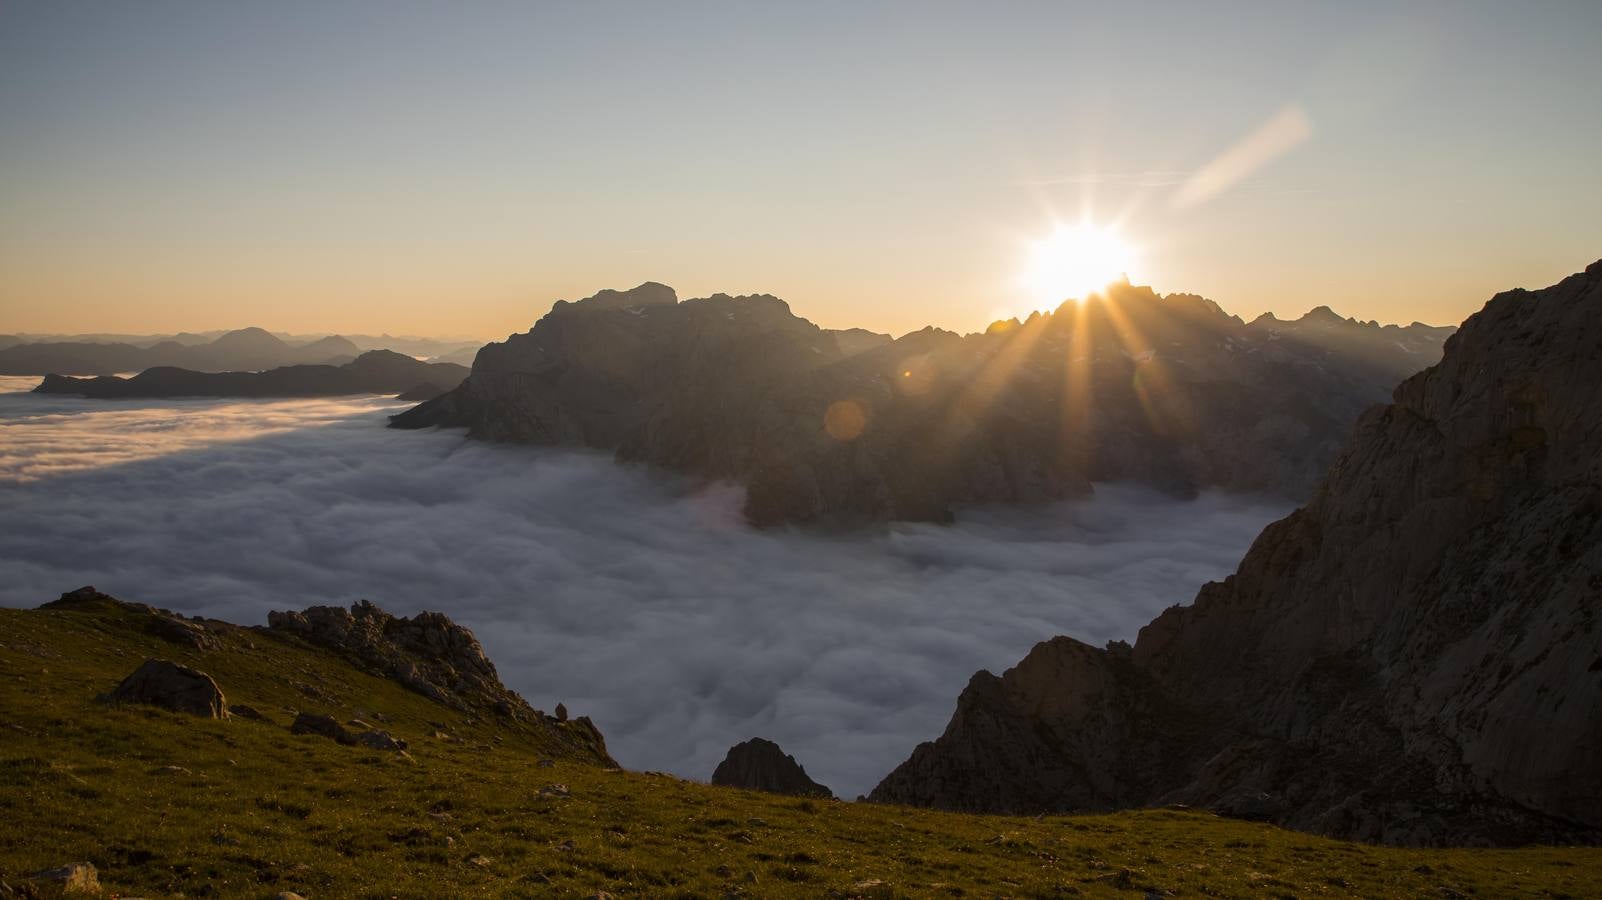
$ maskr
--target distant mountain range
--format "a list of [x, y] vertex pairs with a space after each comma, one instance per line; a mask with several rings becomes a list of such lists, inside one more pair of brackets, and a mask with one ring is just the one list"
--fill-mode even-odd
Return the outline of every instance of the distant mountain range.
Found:
[[172, 339], [147, 347], [121, 343], [66, 342], [54, 343], [27, 343], [0, 350], [0, 374], [17, 375], [49, 374], [100, 375], [142, 371], [151, 367], [174, 366], [199, 371], [251, 371], [298, 364], [341, 364], [351, 361], [362, 351], [345, 337], [329, 337], [298, 346], [290, 344], [263, 329], [252, 327], [229, 332], [204, 343], [186, 344]]
[[1203, 587], [1191, 605], [1171, 607], [1141, 630], [1137, 641], [1096, 648], [1064, 636], [1043, 642], [1004, 675], [973, 675], [944, 734], [920, 747], [873, 791], [870, 800], [969, 811], [1035, 813], [1180, 803], [1342, 837], [1415, 846], [1599, 842], [1602, 832], [1602, 453], [1602, 261], [1548, 289], [1499, 293], [1446, 344], [1444, 360], [1397, 386], [1391, 403], [1370, 409], [1306, 505], [1263, 530], [1233, 576]]
[[469, 365], [482, 341], [365, 335], [296, 337], [253, 327], [231, 331], [161, 335], [92, 334], [63, 336], [27, 335], [0, 335], [0, 374], [19, 375], [96, 375], [138, 372], [155, 366], [174, 366], [199, 371], [249, 371], [300, 364], [342, 365], [367, 350], [384, 349], [437, 361]]
[[99, 399], [195, 397], [288, 397], [331, 396], [368, 393], [400, 394], [403, 399], [423, 402], [455, 388], [470, 372], [466, 367], [450, 363], [428, 363], [386, 350], [373, 350], [343, 365], [299, 365], [275, 368], [260, 372], [201, 372], [172, 367], [153, 367], [131, 378], [108, 376], [81, 378], [48, 374], [34, 392], [78, 395]]
[[747, 517], [760, 524], [841, 519], [947, 519], [956, 503], [1048, 500], [1087, 493], [1093, 480], [1139, 481], [1184, 496], [1210, 486], [1304, 498], [1336, 455], [1364, 407], [1383, 401], [1397, 380], [1437, 361], [1450, 328], [1383, 326], [1343, 319], [1323, 307], [1291, 323], [1265, 317], [1248, 324], [1204, 298], [1120, 284], [1098, 297], [965, 336], [930, 328], [895, 339], [861, 330], [827, 331], [797, 316], [775, 296], [717, 296], [680, 302], [670, 287], [650, 282], [628, 291], [606, 291], [572, 304], [561, 300], [530, 331], [480, 349], [470, 378], [456, 390], [394, 418], [394, 427], [458, 426], [485, 440], [604, 448], [627, 460], [748, 485]]

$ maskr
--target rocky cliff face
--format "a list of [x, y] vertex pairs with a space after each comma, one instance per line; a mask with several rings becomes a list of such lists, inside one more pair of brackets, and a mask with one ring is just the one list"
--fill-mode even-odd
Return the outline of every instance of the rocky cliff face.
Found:
[[1168, 802], [1190, 803], [1333, 835], [1406, 844], [1597, 840], [1602, 831], [1602, 633], [1602, 391], [1602, 268], [1602, 261], [1548, 289], [1501, 293], [1448, 341], [1442, 362], [1400, 384], [1391, 403], [1365, 412], [1351, 441], [1305, 507], [1265, 529], [1232, 577], [1203, 587], [1192, 606], [1171, 608], [1143, 629], [1136, 644], [1097, 649], [1063, 637], [1042, 643], [1004, 676], [975, 675], [944, 735], [920, 748], [874, 790], [874, 800], [977, 810], [1099, 809]]
[[711, 784], [784, 794], [832, 798], [833, 794], [828, 788], [812, 780], [792, 756], [785, 754], [777, 744], [761, 738], [754, 738], [732, 747], [712, 775]]
[[1435, 361], [1441, 334], [1413, 332], [1405, 348], [1387, 329], [1344, 320], [1307, 331], [1341, 336], [1317, 342], [1263, 325], [1248, 326], [1203, 298], [1119, 285], [1100, 298], [964, 336], [928, 328], [893, 341], [861, 331], [822, 331], [772, 296], [715, 297], [679, 302], [670, 288], [649, 284], [557, 306], [528, 332], [482, 349], [461, 388], [394, 418], [395, 427], [465, 426], [475, 438], [538, 444], [586, 446], [614, 450], [619, 458], [748, 485], [747, 515], [758, 524], [840, 518], [942, 520], [960, 503], [1046, 500], [1083, 494], [1094, 480], [1134, 480], [1185, 495], [1205, 485], [1304, 496], [1334, 457], [1361, 409], [1382, 399], [1397, 375]]

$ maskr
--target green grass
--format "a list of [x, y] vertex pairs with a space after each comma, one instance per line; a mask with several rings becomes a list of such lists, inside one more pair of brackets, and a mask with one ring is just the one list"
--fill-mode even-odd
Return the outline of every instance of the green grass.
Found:
[[[290, 889], [311, 897], [584, 896], [599, 892], [656, 897], [787, 896], [1076, 896], [1425, 897], [1602, 896], [1602, 850], [1587, 848], [1416, 851], [1345, 843], [1189, 811], [1163, 810], [1039, 819], [949, 814], [905, 808], [788, 798], [707, 786], [657, 774], [612, 771], [567, 760], [538, 765], [558, 751], [497, 721], [476, 721], [301, 644], [250, 631], [228, 637], [223, 651], [196, 654], [137, 632], [131, 613], [0, 611], [0, 881], [71, 861], [92, 861], [109, 892], [149, 896], [177, 894], [266, 897]], [[150, 655], [196, 665], [216, 678], [231, 702], [254, 705], [275, 722], [199, 720], [154, 709], [103, 706], [92, 701]], [[387, 730], [411, 741], [411, 760], [287, 732], [294, 710], [388, 717]], [[540, 796], [542, 787], [565, 783], [571, 797]]]

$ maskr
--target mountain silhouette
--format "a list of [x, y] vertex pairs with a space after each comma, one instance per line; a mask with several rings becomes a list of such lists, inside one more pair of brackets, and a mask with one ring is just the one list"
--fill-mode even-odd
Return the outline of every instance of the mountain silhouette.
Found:
[[575, 303], [560, 301], [530, 331], [480, 349], [470, 379], [453, 392], [393, 418], [394, 427], [459, 426], [482, 440], [605, 448], [623, 459], [748, 485], [746, 516], [758, 524], [849, 519], [945, 520], [962, 503], [1035, 501], [1083, 495], [1094, 481], [1139, 481], [1184, 497], [1206, 487], [1271, 492], [1302, 500], [1336, 455], [1362, 409], [1383, 399], [1398, 378], [1433, 362], [1449, 329], [1395, 328], [1338, 319], [1329, 329], [1244, 323], [1204, 298], [1120, 284], [1098, 297], [965, 336], [930, 328], [890, 341], [865, 332], [823, 331], [771, 295], [709, 297], [678, 302], [671, 288], [651, 282], [629, 291], [606, 291]]

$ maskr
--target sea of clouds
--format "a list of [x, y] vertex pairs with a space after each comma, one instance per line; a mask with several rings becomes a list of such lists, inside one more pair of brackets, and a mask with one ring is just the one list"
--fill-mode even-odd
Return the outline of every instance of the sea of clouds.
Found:
[[86, 583], [128, 600], [250, 624], [264, 623], [267, 610], [370, 599], [398, 615], [438, 609], [474, 629], [507, 683], [540, 709], [565, 704], [594, 718], [621, 764], [705, 779], [730, 745], [755, 735], [774, 739], [842, 797], [857, 796], [944, 727], [960, 691], [977, 668], [1002, 671], [1047, 636], [1069, 634], [1093, 643], [1129, 638], [1164, 606], [1191, 601], [1199, 584], [1228, 574], [1263, 525], [1289, 511], [1283, 502], [1211, 493], [1185, 503], [1127, 486], [1100, 485], [1094, 499], [1030, 509], [967, 509], [952, 527], [904, 524], [834, 535], [749, 529], [740, 518], [741, 491], [614, 464], [606, 455], [487, 445], [450, 431], [400, 432], [384, 429], [385, 416], [403, 405], [377, 398], [276, 401], [93, 401], [25, 393], [38, 379], [0, 378], [0, 606], [34, 606]]

